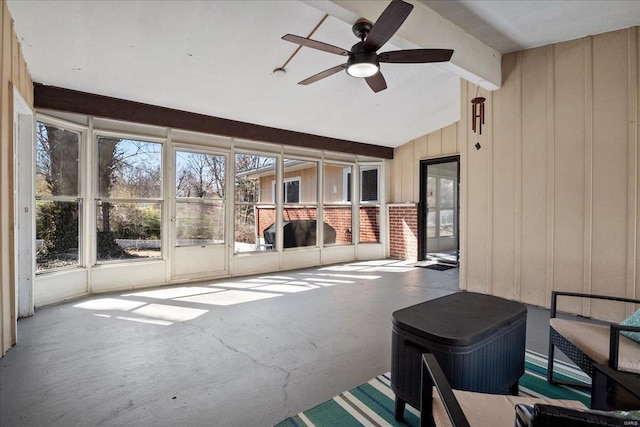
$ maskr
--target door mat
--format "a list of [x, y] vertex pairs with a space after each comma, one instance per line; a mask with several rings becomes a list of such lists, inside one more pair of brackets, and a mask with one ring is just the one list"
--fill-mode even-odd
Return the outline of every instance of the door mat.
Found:
[[443, 271], [448, 270], [453, 268], [457, 268], [457, 266], [444, 264], [432, 264], [428, 265], [422, 266], [421, 267], [434, 270]]

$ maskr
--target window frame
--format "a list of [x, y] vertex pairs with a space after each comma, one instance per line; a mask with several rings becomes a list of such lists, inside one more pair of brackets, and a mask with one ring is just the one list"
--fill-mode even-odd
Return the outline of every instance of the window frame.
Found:
[[[34, 191], [33, 195], [34, 199], [34, 209], [33, 213], [34, 229], [33, 239], [34, 249], [35, 274], [40, 275], [64, 270], [68, 270], [87, 267], [86, 258], [85, 231], [86, 227], [85, 220], [87, 205], [87, 186], [84, 178], [86, 169], [86, 140], [88, 132], [86, 127], [54, 117], [47, 116], [40, 114], [36, 114], [34, 118], [35, 130], [33, 142], [34, 164], [33, 162]], [[65, 131], [76, 133], [78, 136], [78, 157], [77, 161], [78, 169], [78, 177], [77, 194], [73, 196], [62, 196], [44, 195], [38, 194], [36, 182], [38, 173], [37, 166], [38, 141], [37, 132], [37, 128], [39, 124], [52, 126]], [[77, 263], [38, 271], [37, 266], [37, 207], [38, 201], [67, 202], [74, 202], [78, 204], [78, 250]]]
[[[175, 247], [204, 246], [217, 246], [224, 245], [227, 240], [227, 228], [226, 224], [227, 208], [227, 174], [229, 158], [229, 154], [220, 152], [201, 149], [185, 146], [175, 144], [172, 148], [172, 155], [173, 173], [171, 189], [171, 194], [174, 201], [172, 208], [173, 212], [172, 218], [175, 226], [173, 232], [173, 241], [170, 243]], [[224, 161], [225, 184], [222, 188], [224, 195], [221, 197], [190, 197], [178, 196], [177, 179], [178, 168], [177, 163], [177, 156], [179, 152], [193, 154], [222, 157]], [[192, 204], [202, 204], [208, 206], [220, 206], [223, 214], [223, 219], [222, 230], [223, 234], [221, 242], [215, 242], [211, 243], [204, 241], [182, 244], [178, 244], [177, 234], [178, 218], [178, 206], [183, 203]]]
[[[349, 235], [349, 242], [337, 242], [340, 230], [336, 230], [336, 243], [322, 245], [325, 246], [353, 245], [355, 243], [353, 238], [354, 222], [354, 211], [353, 194], [349, 181], [356, 167], [356, 163], [349, 163], [337, 161], [325, 160], [322, 164], [323, 171], [322, 176], [323, 181], [322, 186], [324, 190], [321, 201], [323, 214], [323, 222], [327, 222], [327, 216], [326, 211], [329, 209], [349, 209], [350, 223], [345, 233]], [[341, 174], [342, 176], [342, 191], [343, 199], [339, 201], [326, 201], [327, 191], [326, 193], [327, 166], [335, 168], [342, 168]]]
[[[264, 201], [262, 187], [258, 181], [257, 196], [257, 200], [251, 202], [237, 201], [236, 182], [238, 173], [237, 166], [237, 155], [243, 155], [273, 159], [273, 165], [269, 165], [269, 169], [273, 168], [273, 173], [277, 177], [279, 173], [279, 164], [282, 158], [276, 153], [259, 151], [252, 148], [242, 148], [231, 150], [230, 155], [232, 162], [230, 166], [231, 174], [231, 200], [232, 206], [230, 210], [232, 213], [231, 224], [232, 232], [230, 235], [233, 256], [245, 254], [254, 254], [259, 252], [272, 253], [276, 252], [276, 244], [270, 245], [254, 242], [254, 250], [236, 250], [236, 214], [238, 206], [252, 206], [254, 211], [262, 207], [272, 209], [274, 213], [274, 224], [278, 224], [277, 201], [277, 195], [273, 187], [272, 201], [268, 202]], [[258, 230], [259, 224], [254, 222], [255, 232], [259, 232]], [[261, 166], [258, 170], [267, 166]], [[256, 235], [256, 241], [260, 236]], [[258, 220], [254, 216], [254, 221]], [[245, 173], [249, 171], [239, 172]], [[276, 226], [276, 233], [278, 232]]]
[[[301, 188], [302, 181], [300, 176], [291, 177], [283, 179], [283, 204], [293, 205], [297, 205], [301, 204], [301, 198], [302, 186]], [[294, 202], [287, 201], [287, 184], [293, 182], [298, 182], [298, 189], [297, 196], [298, 200]], [[272, 194], [275, 200], [276, 188], [276, 182], [275, 178], [272, 182]]]
[[[91, 176], [94, 197], [92, 201], [92, 210], [91, 214], [95, 231], [93, 242], [93, 264], [98, 265], [122, 263], [130, 263], [162, 260], [166, 260], [167, 243], [166, 222], [166, 211], [165, 192], [166, 186], [165, 177], [167, 140], [163, 138], [126, 132], [117, 132], [99, 129], [95, 129], [92, 133], [93, 155], [92, 164], [96, 165]], [[99, 192], [99, 137], [119, 139], [147, 143], [159, 144], [160, 148], [159, 158], [160, 162], [160, 173], [159, 178], [160, 182], [159, 197], [137, 197], [133, 198], [115, 197], [104, 197]], [[127, 259], [114, 259], [102, 260], [98, 259], [98, 220], [99, 204], [104, 202], [116, 204], [120, 203], [135, 204], [159, 204], [160, 218], [160, 252], [158, 256]]]
[[[359, 171], [359, 189], [358, 193], [359, 203], [380, 204], [380, 165], [361, 165], [358, 167]], [[376, 195], [376, 200], [362, 200], [363, 193], [362, 188], [364, 180], [362, 179], [364, 171], [377, 170], [376, 178], [377, 182]], [[346, 202], [351, 202], [354, 192], [352, 188], [353, 186], [353, 171], [347, 171], [346, 167], [343, 172], [345, 176], [343, 188], [344, 198]]]

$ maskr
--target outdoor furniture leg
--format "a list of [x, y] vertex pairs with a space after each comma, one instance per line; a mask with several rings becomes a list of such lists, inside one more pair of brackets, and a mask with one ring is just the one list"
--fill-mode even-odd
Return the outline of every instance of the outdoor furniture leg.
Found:
[[396, 420], [401, 422], [404, 418], [404, 413], [406, 402], [404, 401], [400, 398], [396, 396], [395, 403], [395, 410], [394, 415]]

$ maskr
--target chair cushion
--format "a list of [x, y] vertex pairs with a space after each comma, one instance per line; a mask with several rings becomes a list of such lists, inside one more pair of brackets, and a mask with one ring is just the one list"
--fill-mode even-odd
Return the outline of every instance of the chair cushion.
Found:
[[[640, 309], [624, 320], [620, 324], [624, 326], [640, 326]], [[622, 331], [620, 333], [625, 336], [633, 340], [633, 341], [640, 342], [640, 332]]]
[[[533, 405], [537, 403], [542, 403], [559, 406], [585, 408], [581, 402], [569, 400], [558, 400], [543, 398], [538, 398], [504, 395], [496, 395], [464, 391], [454, 390], [454, 393], [461, 407], [471, 426], [476, 427], [513, 427], [515, 418], [515, 404], [526, 404]], [[451, 427], [450, 421], [436, 389], [434, 387], [433, 394], [433, 416], [435, 421], [435, 425], [439, 427], [444, 426]]]
[[[556, 318], [550, 318], [550, 326], [575, 346], [597, 363], [604, 364], [608, 363], [609, 354], [610, 326], [605, 324], [596, 324], [566, 319]], [[620, 370], [629, 372], [640, 373], [640, 344], [621, 335], [620, 342], [618, 365]]]

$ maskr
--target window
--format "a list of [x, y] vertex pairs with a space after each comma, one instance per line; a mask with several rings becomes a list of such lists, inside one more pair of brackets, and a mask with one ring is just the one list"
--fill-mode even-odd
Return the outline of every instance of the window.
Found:
[[380, 223], [379, 186], [379, 166], [360, 166], [360, 189], [359, 228], [359, 241], [362, 243], [376, 243], [380, 241]]
[[[284, 203], [296, 204], [300, 202], [300, 188], [301, 177], [294, 177], [292, 178], [286, 178], [283, 183], [283, 195]], [[272, 193], [275, 198], [275, 179], [272, 182]]]
[[234, 198], [234, 253], [261, 250], [275, 250], [276, 229], [275, 187], [270, 184], [276, 174], [276, 158], [265, 156], [238, 153], [235, 155]]
[[378, 167], [373, 168], [361, 168], [361, 201], [366, 202], [378, 202]]
[[427, 187], [428, 191], [427, 198], [427, 205], [429, 209], [427, 216], [427, 237], [450, 237], [455, 235], [455, 228], [454, 215], [455, 201], [457, 196], [456, 192], [455, 179], [441, 176], [431, 175], [427, 179]]
[[300, 203], [300, 177], [285, 179], [283, 184], [284, 186], [284, 203]]
[[[325, 163], [323, 173], [323, 217], [325, 224], [329, 225], [335, 234], [333, 241], [329, 240], [325, 237], [325, 244], [348, 244], [352, 243], [352, 206], [350, 194], [350, 180], [353, 167], [335, 164]], [[328, 229], [325, 225], [325, 235]]]
[[158, 143], [103, 136], [97, 136], [98, 156], [97, 181], [98, 185], [98, 198], [96, 202], [97, 226], [97, 261], [130, 260], [145, 258], [157, 258], [161, 256], [162, 186], [162, 145]]
[[225, 156], [181, 151], [176, 151], [175, 155], [176, 173], [176, 211], [175, 220], [176, 246], [182, 246], [212, 244], [224, 244], [224, 217]]
[[[360, 200], [364, 202], [378, 202], [378, 167], [362, 166], [360, 168]], [[344, 197], [346, 201], [351, 201], [351, 190], [352, 184], [351, 169], [346, 167], [345, 172], [345, 178]]]
[[80, 265], [80, 221], [83, 207], [79, 183], [80, 133], [68, 130], [38, 121], [36, 128], [36, 254], [37, 273], [53, 269]]

